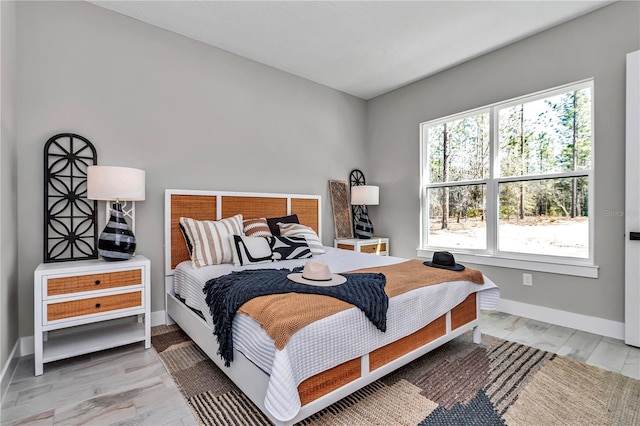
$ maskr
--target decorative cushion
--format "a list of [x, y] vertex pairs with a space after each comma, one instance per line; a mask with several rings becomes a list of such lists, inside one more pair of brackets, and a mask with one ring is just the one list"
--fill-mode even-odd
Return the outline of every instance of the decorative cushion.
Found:
[[273, 253], [273, 261], [307, 258], [311, 258], [312, 254], [304, 237], [294, 237], [272, 236], [266, 238], [270, 246]]
[[313, 255], [320, 255], [326, 253], [326, 252], [319, 237], [313, 229], [304, 225], [292, 223], [281, 223], [279, 226], [281, 236], [294, 237], [304, 237]]
[[272, 218], [268, 218], [266, 219], [271, 232], [275, 236], [279, 236], [280, 234], [278, 223], [299, 223], [298, 216], [294, 214], [288, 216]]
[[254, 237], [248, 236], [232, 235], [231, 239], [234, 249], [234, 266], [240, 266], [250, 264], [273, 262], [272, 255], [272, 251], [266, 237]]
[[189, 255], [191, 258], [193, 251], [193, 245], [189, 238], [189, 237], [185, 228], [182, 223], [179, 223], [179, 227], [189, 251]]
[[187, 236], [193, 247], [191, 257], [194, 268], [200, 268], [204, 266], [227, 263], [233, 263], [233, 247], [229, 236], [242, 234], [242, 215], [239, 214], [232, 217], [219, 220], [220, 221], [200, 221], [189, 218], [181, 217], [179, 222], [184, 229]]
[[272, 236], [272, 232], [269, 228], [266, 218], [257, 218], [255, 219], [249, 219], [243, 220], [244, 234], [247, 236], [259, 237], [263, 237]]

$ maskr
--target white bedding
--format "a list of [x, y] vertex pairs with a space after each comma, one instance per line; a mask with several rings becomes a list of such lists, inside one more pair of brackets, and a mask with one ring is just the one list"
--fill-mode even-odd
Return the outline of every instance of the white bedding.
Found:
[[[467, 281], [459, 281], [425, 287], [391, 298], [387, 315], [387, 333], [380, 332], [357, 307], [351, 308], [310, 324], [293, 335], [282, 351], [276, 350], [272, 340], [252, 318], [242, 314], [236, 315], [233, 323], [234, 347], [270, 376], [265, 402], [265, 406], [274, 418], [284, 422], [292, 420], [301, 408], [297, 387], [305, 379], [339, 364], [361, 356], [418, 330], [442, 315], [461, 302], [471, 293], [479, 291], [480, 309], [495, 309], [499, 298], [499, 291], [496, 285], [485, 276], [485, 284], [481, 286]], [[230, 265], [216, 265], [195, 270], [189, 261], [177, 265], [174, 277], [174, 291], [191, 307], [202, 312], [209, 326], [213, 329], [213, 322], [202, 290], [204, 283], [210, 279], [239, 269], [290, 268], [304, 265], [305, 259], [237, 267]], [[326, 247], [327, 254], [313, 257], [324, 259], [334, 274], [369, 267], [388, 265], [406, 261], [402, 258], [364, 254]]]

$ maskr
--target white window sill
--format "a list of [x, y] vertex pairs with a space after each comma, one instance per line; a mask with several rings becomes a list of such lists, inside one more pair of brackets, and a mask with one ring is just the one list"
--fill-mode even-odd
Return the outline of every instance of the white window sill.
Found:
[[[522, 258], [506, 257], [502, 255], [479, 254], [463, 253], [450, 250], [454, 255], [457, 263], [467, 263], [508, 268], [530, 271], [544, 272], [590, 278], [598, 278], [598, 274], [599, 266], [590, 264], [587, 260], [582, 263], [579, 259], [570, 264], [564, 263], [559, 263]], [[418, 248], [417, 253], [418, 257], [431, 259], [435, 250]]]

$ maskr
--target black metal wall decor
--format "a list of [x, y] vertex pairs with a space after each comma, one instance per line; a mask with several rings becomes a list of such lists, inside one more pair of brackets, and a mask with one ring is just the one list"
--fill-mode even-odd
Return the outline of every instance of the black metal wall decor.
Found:
[[[368, 217], [367, 205], [352, 205], [352, 210], [354, 233], [357, 238], [365, 239], [370, 238], [373, 232], [373, 227]], [[355, 186], [366, 185], [365, 178], [363, 172], [358, 169], [353, 169], [350, 174], [350, 185], [351, 187]]]
[[87, 199], [87, 167], [98, 163], [96, 149], [90, 141], [79, 135], [71, 133], [60, 133], [50, 138], [45, 144], [44, 153], [44, 262], [48, 263], [75, 260], [98, 259], [97, 244], [98, 234], [97, 223], [97, 201]]

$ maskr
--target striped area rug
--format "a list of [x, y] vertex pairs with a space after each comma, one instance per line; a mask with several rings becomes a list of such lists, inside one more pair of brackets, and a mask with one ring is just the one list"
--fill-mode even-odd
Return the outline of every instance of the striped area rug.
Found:
[[[470, 334], [466, 334], [336, 403], [300, 423], [304, 425], [476, 425], [640, 425], [640, 381], [530, 347], [484, 335], [482, 345], [472, 344]], [[263, 425], [271, 423], [226, 376], [176, 325], [153, 327], [152, 343], [201, 425]]]

